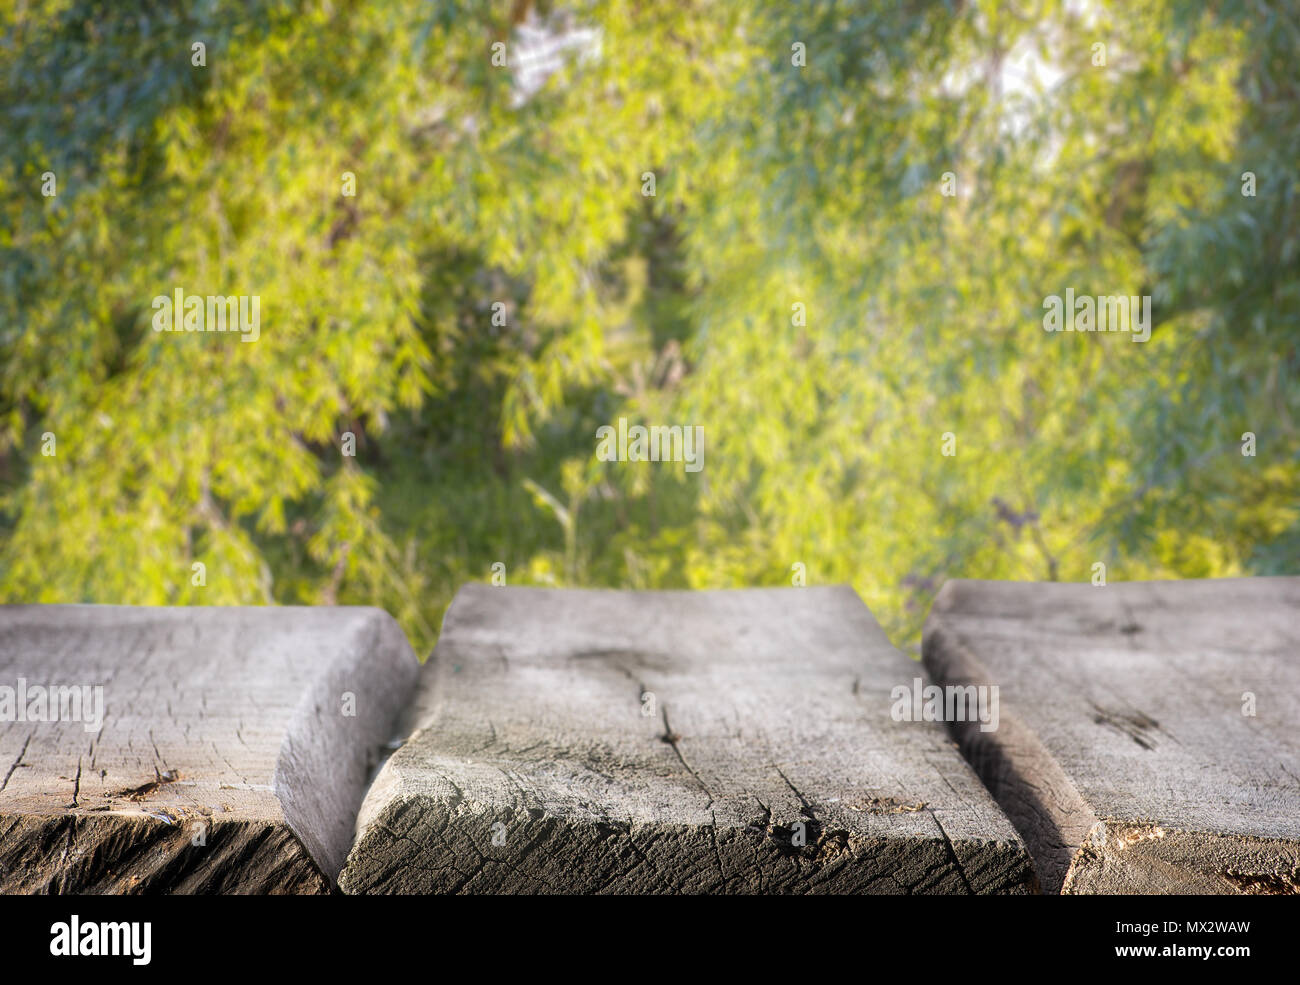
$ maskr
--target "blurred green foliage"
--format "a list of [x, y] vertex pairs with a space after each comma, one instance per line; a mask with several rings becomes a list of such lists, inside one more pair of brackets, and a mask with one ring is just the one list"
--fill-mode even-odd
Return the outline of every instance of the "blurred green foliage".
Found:
[[[789, 584], [799, 562], [810, 584], [851, 581], [898, 642], [913, 646], [934, 590], [951, 577], [1085, 580], [1102, 560], [1112, 580], [1297, 571], [1300, 320], [1300, 14], [1290, 2], [959, 3], [487, 2], [220, 0], [193, 3], [0, 0], [0, 597], [7, 601], [89, 601], [145, 604], [374, 603], [396, 614], [423, 654], [456, 587], [504, 562], [509, 583], [692, 588]], [[1042, 299], [1065, 291], [1154, 297], [1153, 338], [1044, 333]], [[260, 295], [261, 338], [152, 332], [150, 301], [179, 287], [192, 294]], [[601, 32], [597, 54], [569, 56], [536, 93], [521, 97], [514, 69], [491, 64], [491, 44], [563, 20]], [[595, 429], [618, 420], [705, 427], [705, 467], [596, 461]], [[340, 454], [344, 432], [357, 435], [357, 457]], [[1240, 454], [1245, 431], [1257, 435], [1257, 456]], [[57, 196], [41, 195], [44, 172], [57, 175]], [[956, 435], [956, 456], [940, 454], [944, 432]], [[955, 175], [957, 196], [940, 194], [943, 173]]]

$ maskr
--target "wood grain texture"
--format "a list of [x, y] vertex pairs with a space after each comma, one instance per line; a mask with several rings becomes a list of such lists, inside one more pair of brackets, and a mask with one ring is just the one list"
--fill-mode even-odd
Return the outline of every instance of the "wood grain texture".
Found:
[[[953, 727], [963, 750], [1032, 850], [1045, 891], [1068, 893], [1294, 893], [1300, 890], [1300, 578], [1246, 579], [1089, 585], [951, 581], [939, 593], [924, 630], [924, 663], [939, 684], [990, 683], [1000, 687], [1000, 726], [995, 732]], [[1255, 716], [1244, 714], [1247, 691], [1256, 697]]]
[[[74, 721], [0, 721], [0, 891], [25, 893], [218, 892], [329, 892], [353, 838], [356, 808], [418, 674], [418, 664], [400, 628], [384, 611], [365, 608], [152, 608], [48, 605], [0, 607], [0, 687], [102, 686], [105, 716], [97, 733]], [[347, 693], [355, 696], [355, 715], [345, 714]]]
[[852, 589], [842, 587], [699, 592], [644, 592], [555, 590], [468, 585], [450, 606], [435, 654], [425, 667], [410, 721], [421, 726], [385, 765], [362, 806], [358, 838], [339, 882], [346, 892], [549, 893], [984, 893], [1033, 891], [1035, 884], [1025, 847], [937, 724], [893, 721], [889, 690], [920, 675], [920, 666], [896, 652]]

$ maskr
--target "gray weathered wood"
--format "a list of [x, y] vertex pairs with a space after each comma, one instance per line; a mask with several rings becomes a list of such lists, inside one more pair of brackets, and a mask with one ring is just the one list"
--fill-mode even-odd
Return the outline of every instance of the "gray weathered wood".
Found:
[[[1045, 891], [1072, 893], [1294, 893], [1300, 890], [1300, 577], [1090, 585], [959, 581], [946, 584], [934, 603], [924, 634], [924, 662], [939, 684], [987, 683], [1000, 687], [1000, 727], [994, 732], [955, 727], [962, 748], [1032, 850]], [[1255, 695], [1256, 715], [1247, 716], [1249, 693]]]
[[1036, 884], [1024, 846], [938, 724], [892, 720], [890, 688], [910, 684], [921, 668], [896, 651], [852, 590], [845, 587], [696, 592], [637, 592], [528, 589], [469, 585], [456, 595], [434, 655], [425, 667], [412, 720], [422, 726], [386, 764], [361, 809], [358, 838], [339, 882], [346, 892], [800, 893], [805, 892], [945, 893], [1031, 892]]
[[[103, 728], [92, 733], [79, 721], [0, 721], [0, 892], [321, 892], [330, 890], [350, 845], [361, 796], [416, 678], [418, 665], [401, 630], [384, 611], [366, 608], [145, 608], [69, 605], [0, 607], [0, 686], [103, 686]], [[346, 714], [349, 693], [355, 696], [354, 715]]]

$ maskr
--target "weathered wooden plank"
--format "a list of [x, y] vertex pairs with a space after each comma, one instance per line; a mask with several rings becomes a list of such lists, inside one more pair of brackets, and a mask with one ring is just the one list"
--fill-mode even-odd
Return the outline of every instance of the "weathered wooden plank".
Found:
[[[366, 784], [416, 679], [418, 664], [399, 626], [382, 610], [362, 608], [149, 608], [55, 605], [0, 607], [0, 892], [329, 892], [351, 843], [356, 815]], [[78, 688], [42, 713], [38, 688]], [[102, 695], [102, 727], [94, 729], [96, 687]]]
[[1109, 584], [1027, 584], [966, 581], [949, 582], [938, 595], [924, 631], [924, 662], [938, 683], [980, 683], [1000, 687], [1000, 726], [993, 732], [955, 725], [962, 748], [1032, 850], [1045, 891], [1072, 893], [1294, 893], [1300, 890], [1300, 578], [1245, 579]]
[[1023, 844], [937, 724], [892, 720], [890, 689], [910, 684], [921, 668], [897, 652], [852, 590], [845, 587], [696, 592], [648, 592], [553, 590], [469, 585], [456, 595], [434, 655], [425, 667], [412, 720], [422, 725], [388, 761], [362, 805], [358, 838], [339, 882], [347, 892], [799, 893], [804, 892], [947, 893], [1031, 892], [1036, 883]]

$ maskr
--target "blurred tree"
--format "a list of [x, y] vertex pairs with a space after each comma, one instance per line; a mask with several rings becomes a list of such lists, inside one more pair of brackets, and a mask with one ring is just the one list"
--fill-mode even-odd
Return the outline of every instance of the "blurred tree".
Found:
[[[0, 456], [0, 596], [7, 600], [204, 604], [332, 601], [386, 605], [425, 651], [454, 588], [504, 562], [509, 583], [711, 587], [790, 583], [792, 564], [805, 564], [809, 582], [852, 581], [898, 642], [913, 644], [932, 594], [946, 577], [1085, 579], [1100, 560], [1114, 579], [1296, 571], [1300, 469], [1296, 390], [1300, 20], [1289, 3], [1123, 3], [531, 3], [265, 0], [197, 3], [0, 0]], [[1153, 337], [1044, 333], [1043, 298], [1065, 293], [1153, 296]], [[648, 424], [702, 425], [706, 467], [597, 461], [595, 429], [623, 417]], [[152, 299], [180, 287], [188, 294], [260, 296], [260, 337], [152, 331]]]

